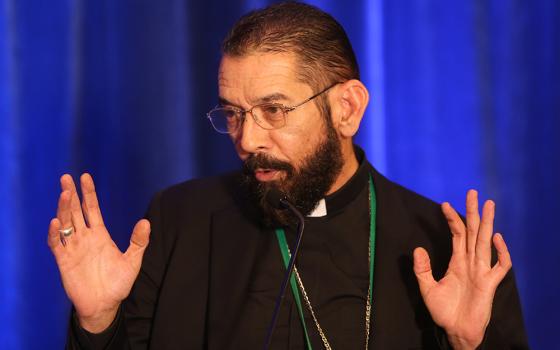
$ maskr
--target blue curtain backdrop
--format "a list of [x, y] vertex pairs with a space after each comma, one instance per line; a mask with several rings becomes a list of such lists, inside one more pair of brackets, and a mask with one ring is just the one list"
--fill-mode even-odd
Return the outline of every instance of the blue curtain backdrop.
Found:
[[[216, 103], [216, 80], [220, 41], [237, 17], [249, 9], [268, 4], [264, 1], [115, 1], [111, 0], [77, 1], [0, 0], [0, 347], [8, 349], [60, 349], [64, 341], [69, 307], [56, 267], [46, 243], [47, 226], [56, 209], [59, 176], [66, 171], [76, 176], [85, 171], [93, 173], [108, 227], [121, 247], [126, 246], [133, 223], [142, 215], [153, 192], [184, 179], [220, 173], [239, 165], [228, 139], [214, 133], [203, 115]], [[483, 197], [497, 200], [498, 229], [504, 233], [512, 253], [531, 343], [536, 350], [556, 348], [560, 309], [560, 236], [557, 221], [560, 193], [560, 10], [558, 1], [430, 1], [378, 0], [341, 3], [333, 0], [311, 2], [334, 14], [347, 30], [361, 63], [363, 78], [371, 93], [371, 102], [357, 140], [366, 150], [370, 159], [386, 176], [438, 201], [448, 200], [462, 209], [466, 189], [479, 188]]]

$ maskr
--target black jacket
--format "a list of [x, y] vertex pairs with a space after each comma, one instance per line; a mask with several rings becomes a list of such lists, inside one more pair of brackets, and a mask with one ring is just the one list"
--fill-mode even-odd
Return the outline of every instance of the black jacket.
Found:
[[[151, 240], [144, 257], [140, 274], [130, 294], [114, 323], [104, 335], [109, 341], [108, 349], [221, 349], [238, 348], [228, 340], [235, 328], [236, 317], [241, 314], [241, 303], [249, 283], [259, 240], [265, 234], [272, 235], [260, 225], [255, 212], [240, 189], [239, 173], [235, 173], [221, 177], [189, 181], [170, 188], [156, 195], [150, 206], [148, 217], [152, 225]], [[422, 246], [428, 250], [436, 280], [444, 276], [451, 253], [451, 235], [439, 205], [388, 180], [367, 164], [374, 179], [377, 201], [377, 229], [373, 316], [370, 349], [427, 349], [448, 348], [444, 332], [434, 324], [423, 303], [412, 267], [412, 253], [415, 247]], [[511, 270], [496, 292], [492, 314], [483, 345], [483, 349], [528, 349], [518, 294]], [[91, 340], [100, 339], [99, 335], [90, 337], [73, 320], [66, 347], [73, 349], [95, 348]], [[264, 339], [265, 333], [254, 336]]]

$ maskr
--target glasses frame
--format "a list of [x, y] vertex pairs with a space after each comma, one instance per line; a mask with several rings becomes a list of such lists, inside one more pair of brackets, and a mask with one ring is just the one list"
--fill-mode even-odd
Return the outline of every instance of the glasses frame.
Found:
[[[297, 104], [292, 106], [286, 106], [280, 103], [269, 102], [260, 104], [253, 106], [249, 109], [245, 110], [232, 106], [228, 107], [222, 107], [218, 105], [207, 113], [206, 116], [210, 122], [215, 131], [221, 134], [234, 134], [240, 129], [246, 117], [247, 113], [251, 114], [256, 124], [260, 127], [266, 130], [274, 130], [279, 129], [285, 126], [288, 113], [316, 98], [329, 90], [335, 86], [344, 82], [336, 82], [312, 96]], [[283, 114], [283, 124], [278, 127], [265, 127], [261, 125], [257, 116], [253, 113], [253, 109], [265, 106], [274, 106], [281, 109]], [[239, 121], [235, 130], [231, 131], [220, 131], [213, 123], [211, 114], [219, 110], [224, 110], [235, 111], [235, 115], [238, 120]]]

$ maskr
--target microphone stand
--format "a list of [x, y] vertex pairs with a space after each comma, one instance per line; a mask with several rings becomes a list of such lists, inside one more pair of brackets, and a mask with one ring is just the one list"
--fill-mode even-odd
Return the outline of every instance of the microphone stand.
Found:
[[285, 293], [295, 265], [295, 261], [298, 253], [304, 230], [304, 216], [285, 198], [281, 198], [279, 202], [281, 206], [289, 210], [297, 216], [298, 220], [297, 233], [297, 237], [294, 248], [289, 261], [279, 293], [276, 299], [273, 315], [268, 329], [267, 334], [263, 348], [264, 350], [268, 350], [270, 346], [274, 329], [275, 329], [281, 306], [285, 296]]

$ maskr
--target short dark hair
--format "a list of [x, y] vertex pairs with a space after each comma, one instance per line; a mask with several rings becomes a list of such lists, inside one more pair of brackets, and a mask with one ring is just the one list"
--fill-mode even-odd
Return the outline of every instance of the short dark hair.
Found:
[[257, 52], [266, 53], [295, 53], [297, 62], [298, 80], [309, 84], [315, 93], [334, 83], [354, 79], [359, 79], [359, 67], [353, 49], [346, 33], [343, 28], [332, 16], [313, 6], [296, 2], [284, 2], [250, 12], [239, 19], [227, 35], [222, 44], [222, 55], [238, 57]]

